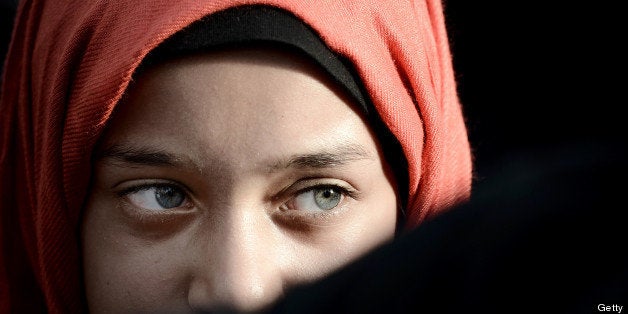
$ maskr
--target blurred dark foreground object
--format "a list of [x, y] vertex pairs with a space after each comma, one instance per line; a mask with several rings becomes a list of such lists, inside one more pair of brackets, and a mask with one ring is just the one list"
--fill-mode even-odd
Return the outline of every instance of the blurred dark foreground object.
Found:
[[622, 307], [621, 313], [628, 311], [628, 240], [626, 234], [628, 221], [625, 217], [628, 173], [625, 140], [590, 142], [568, 144], [560, 148], [524, 153], [508, 159], [496, 177], [487, 177], [476, 186], [472, 201], [428, 222], [391, 244], [378, 249], [367, 256], [319, 282], [295, 288], [264, 313], [560, 313], [598, 313], [600, 305]]

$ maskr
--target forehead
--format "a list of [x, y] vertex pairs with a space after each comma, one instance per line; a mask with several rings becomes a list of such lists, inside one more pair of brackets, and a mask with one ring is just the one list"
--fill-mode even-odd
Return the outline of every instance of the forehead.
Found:
[[128, 92], [128, 97], [117, 109], [105, 140], [111, 144], [128, 143], [164, 147], [172, 150], [185, 151], [198, 158], [216, 153], [236, 159], [245, 156], [248, 163], [253, 156], [266, 156], [274, 154], [286, 154], [324, 148], [348, 142], [357, 142], [369, 149], [375, 150], [368, 128], [350, 100], [334, 82], [320, 69], [308, 59], [293, 52], [262, 48], [226, 50], [184, 57], [154, 66], [141, 74]]

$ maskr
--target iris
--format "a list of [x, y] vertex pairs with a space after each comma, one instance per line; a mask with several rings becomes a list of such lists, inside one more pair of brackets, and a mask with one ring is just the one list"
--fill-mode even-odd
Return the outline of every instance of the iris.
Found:
[[185, 196], [180, 190], [170, 186], [162, 186], [154, 188], [154, 194], [156, 202], [163, 208], [173, 208], [181, 206], [185, 200]]
[[337, 206], [341, 200], [342, 194], [338, 192], [335, 188], [331, 187], [316, 189], [312, 190], [313, 194], [314, 201], [317, 207], [323, 210], [329, 210]]

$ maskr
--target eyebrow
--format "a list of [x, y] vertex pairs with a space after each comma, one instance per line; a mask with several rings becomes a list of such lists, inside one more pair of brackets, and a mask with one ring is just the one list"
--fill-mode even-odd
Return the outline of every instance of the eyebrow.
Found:
[[328, 168], [341, 166], [354, 161], [368, 159], [372, 159], [373, 157], [363, 146], [356, 144], [345, 144], [343, 145], [337, 146], [328, 151], [323, 151], [311, 153], [292, 155], [291, 157], [273, 164], [268, 168], [269, 172], [274, 172], [282, 169], [293, 168], [301, 169], [308, 168]]
[[185, 164], [193, 163], [190, 159], [181, 157], [158, 148], [142, 146], [116, 145], [112, 145], [98, 152], [96, 156], [96, 160], [107, 159], [112, 159], [116, 161], [139, 166], [150, 166], [173, 167], [185, 167]]
[[[132, 166], [147, 166], [201, 169], [200, 165], [191, 158], [183, 155], [177, 155], [155, 147], [120, 145], [112, 145], [102, 150], [96, 154], [96, 160], [111, 159]], [[333, 147], [328, 150], [324, 150], [312, 153], [298, 154], [293, 155], [288, 158], [277, 160], [268, 164], [267, 171], [272, 173], [284, 169], [293, 168], [297, 169], [316, 168], [328, 168], [346, 165], [348, 163], [359, 160], [372, 159], [373, 157], [362, 145], [356, 144], [344, 144]]]

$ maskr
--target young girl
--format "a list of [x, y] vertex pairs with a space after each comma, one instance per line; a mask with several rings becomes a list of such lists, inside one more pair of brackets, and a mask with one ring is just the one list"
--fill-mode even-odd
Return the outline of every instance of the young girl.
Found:
[[468, 198], [471, 184], [471, 155], [458, 99], [440, 1], [378, 3], [319, 1], [311, 4], [294, 1], [177, 1], [147, 1], [24, 1], [20, 4], [2, 86], [1, 119], [2, 233], [1, 304], [3, 312], [34, 310], [53, 312], [188, 311], [228, 307], [240, 310], [260, 310], [295, 285], [316, 280], [444, 210]]

